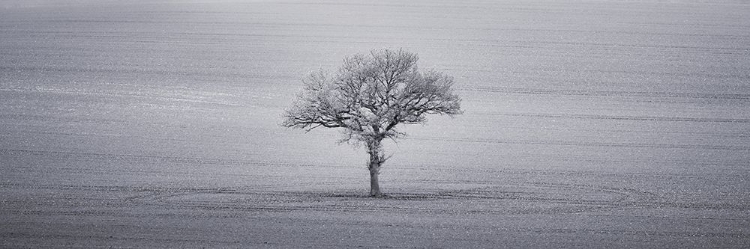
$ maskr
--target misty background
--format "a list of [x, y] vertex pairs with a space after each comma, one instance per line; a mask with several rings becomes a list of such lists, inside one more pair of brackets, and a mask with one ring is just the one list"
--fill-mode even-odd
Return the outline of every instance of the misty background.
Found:
[[341, 136], [336, 130], [318, 129], [308, 133], [279, 126], [283, 110], [291, 105], [306, 73], [319, 69], [336, 70], [345, 56], [382, 48], [403, 49], [420, 54], [420, 69], [435, 69], [455, 77], [455, 91], [462, 99], [463, 116], [429, 116], [426, 125], [401, 126], [407, 137], [385, 145], [386, 155], [393, 155], [380, 172], [381, 187], [386, 194], [432, 194], [470, 188], [498, 188], [509, 192], [530, 188], [563, 203], [619, 200], [648, 201], [649, 218], [663, 217], [652, 226], [700, 233], [729, 232], [739, 241], [747, 242], [747, 208], [750, 203], [750, 33], [750, 5], [744, 1], [378, 1], [85, 1], [32, 1], [0, 0], [0, 189], [3, 193], [0, 217], [7, 222], [3, 230], [34, 227], [27, 210], [80, 209], [81, 203], [61, 207], [39, 199], [63, 197], [77, 200], [103, 189], [182, 189], [189, 188], [365, 194], [368, 184], [364, 149], [336, 143]]

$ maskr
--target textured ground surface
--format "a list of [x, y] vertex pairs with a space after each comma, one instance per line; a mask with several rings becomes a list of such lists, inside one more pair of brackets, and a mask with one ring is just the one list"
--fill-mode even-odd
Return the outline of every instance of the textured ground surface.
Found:
[[[186, 1], [44, 1], [0, 0], [0, 247], [359, 247], [587, 247], [676, 248], [695, 247], [750, 248], [750, 33], [750, 4], [743, 1], [442, 1]], [[279, 127], [281, 113], [301, 86], [299, 79], [308, 71], [338, 66], [345, 55], [386, 47], [406, 49], [421, 55], [420, 66], [453, 74], [466, 114], [455, 118], [431, 117], [427, 125], [403, 128], [411, 136], [385, 147], [393, 156], [384, 167], [380, 182], [389, 199], [366, 199], [368, 179], [364, 150], [335, 144], [340, 135], [333, 131], [300, 132]]]

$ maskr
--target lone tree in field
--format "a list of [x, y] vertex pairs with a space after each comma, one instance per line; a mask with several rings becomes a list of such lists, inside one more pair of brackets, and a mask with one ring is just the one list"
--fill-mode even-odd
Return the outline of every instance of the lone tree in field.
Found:
[[460, 114], [460, 98], [452, 92], [453, 78], [435, 71], [420, 72], [417, 67], [418, 55], [400, 50], [386, 50], [373, 50], [367, 55], [359, 54], [346, 58], [337, 72], [331, 75], [323, 71], [313, 72], [303, 80], [304, 89], [298, 96], [292, 107], [285, 112], [283, 126], [311, 130], [318, 127], [335, 128], [343, 128], [344, 137], [341, 142], [363, 143], [366, 147], [369, 158], [368, 168], [370, 172], [370, 195], [376, 197], [382, 196], [379, 188], [378, 179], [379, 170], [386, 160], [381, 141], [386, 138], [394, 139], [406, 134], [396, 130], [398, 124], [413, 124], [426, 122], [425, 114], [446, 114], [451, 115]]

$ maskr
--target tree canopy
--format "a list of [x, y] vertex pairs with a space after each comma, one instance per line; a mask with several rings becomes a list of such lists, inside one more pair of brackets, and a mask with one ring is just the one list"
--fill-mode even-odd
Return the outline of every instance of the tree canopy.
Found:
[[394, 138], [402, 134], [395, 129], [398, 124], [411, 124], [425, 122], [425, 114], [460, 114], [460, 98], [452, 92], [453, 78], [431, 70], [424, 73], [419, 72], [417, 66], [418, 55], [404, 51], [376, 50], [367, 55], [359, 54], [346, 58], [343, 65], [334, 76], [322, 70], [308, 75], [304, 81], [304, 89], [291, 109], [286, 111], [284, 126], [311, 130], [318, 127], [345, 128], [347, 141], [353, 139], [363, 141], [380, 138]]
[[291, 108], [285, 111], [283, 126], [311, 130], [319, 127], [342, 128], [345, 135], [342, 141], [351, 142], [361, 142], [366, 145], [371, 158], [369, 168], [376, 176], [381, 164], [385, 161], [382, 151], [381, 141], [386, 138], [394, 139], [405, 134], [397, 130], [398, 124], [412, 124], [424, 122], [426, 114], [440, 114], [455, 115], [461, 113], [460, 105], [461, 99], [452, 92], [453, 78], [442, 73], [431, 70], [420, 72], [417, 67], [418, 55], [401, 50], [385, 50], [372, 50], [369, 54], [358, 54], [345, 58], [341, 67], [334, 73], [329, 73], [323, 70], [311, 73], [303, 80], [304, 87]]

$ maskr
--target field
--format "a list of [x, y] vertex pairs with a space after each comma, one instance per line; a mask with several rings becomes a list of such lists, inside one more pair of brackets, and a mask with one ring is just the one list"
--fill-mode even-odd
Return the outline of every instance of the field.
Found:
[[[77, 0], [0, 0], [0, 248], [119, 247], [366, 248], [746, 248], [750, 247], [750, 6], [747, 1], [503, 0], [378, 1], [144, 0], [122, 1]], [[454, 117], [431, 116], [425, 125], [404, 126], [405, 138], [386, 144], [387, 161], [379, 178], [387, 199], [367, 198], [369, 182], [364, 148], [337, 143], [341, 135], [335, 130], [318, 129], [307, 133], [280, 127], [282, 113], [302, 87], [301, 78], [313, 69], [335, 70], [345, 56], [382, 48], [400, 48], [420, 54], [420, 68], [441, 71], [454, 76], [465, 114]]]

